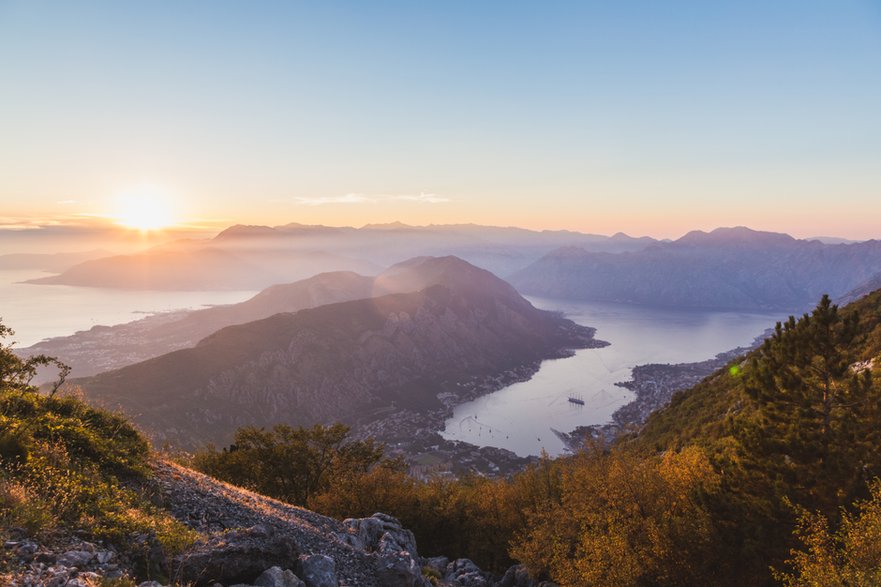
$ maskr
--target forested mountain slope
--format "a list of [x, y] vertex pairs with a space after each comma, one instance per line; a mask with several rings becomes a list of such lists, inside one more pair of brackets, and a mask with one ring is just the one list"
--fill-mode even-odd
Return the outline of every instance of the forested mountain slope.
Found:
[[836, 523], [840, 508], [868, 495], [868, 483], [881, 474], [881, 386], [878, 379], [881, 366], [881, 291], [877, 291], [839, 310], [825, 297], [811, 314], [779, 324], [774, 335], [757, 350], [733, 362], [691, 389], [676, 394], [669, 406], [653, 414], [639, 433], [621, 442], [621, 450], [643, 456], [697, 445], [706, 452], [714, 468], [721, 473], [721, 487], [709, 508], [715, 519], [720, 549], [724, 547], [741, 570], [731, 569], [734, 576], [770, 577], [764, 571], [772, 563], [780, 570], [793, 542], [792, 532], [797, 511], [792, 505], [823, 513]]

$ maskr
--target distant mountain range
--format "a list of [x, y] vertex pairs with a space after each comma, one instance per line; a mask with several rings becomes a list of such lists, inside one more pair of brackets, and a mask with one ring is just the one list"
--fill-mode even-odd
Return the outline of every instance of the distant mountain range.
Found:
[[[268, 286], [305, 279], [322, 272], [347, 271], [376, 276], [383, 268], [408, 257], [454, 255], [508, 279], [523, 294], [579, 300], [618, 302], [684, 308], [799, 311], [807, 308], [824, 292], [837, 299], [881, 272], [881, 241], [845, 242], [827, 237], [799, 240], [785, 234], [756, 231], [742, 227], [717, 229], [711, 232], [694, 231], [673, 242], [617, 234], [610, 237], [565, 231], [533, 231], [519, 228], [470, 225], [434, 225], [418, 227], [394, 223], [366, 225], [360, 228], [289, 224], [277, 227], [234, 225], [208, 240], [179, 240], [138, 253], [93, 259], [74, 265], [57, 275], [34, 279], [31, 283], [167, 290], [263, 289]], [[58, 257], [55, 268], [73, 258]], [[26, 259], [8, 258], [9, 263], [31, 262]]]
[[774, 310], [799, 311], [811, 307], [822, 294], [827, 293], [834, 298], [843, 295], [881, 272], [881, 240], [847, 244], [827, 244], [814, 240], [798, 240], [784, 234], [754, 231], [743, 227], [717, 229], [711, 232], [694, 231], [673, 242], [655, 243], [638, 251], [615, 254], [589, 251], [579, 247], [560, 248], [511, 276], [509, 280], [519, 291], [532, 295], [581, 300], [618, 302], [670, 307], [743, 310]]
[[570, 349], [597, 346], [592, 329], [580, 326], [554, 313], [538, 310], [502, 280], [455, 257], [413, 259], [390, 269], [372, 283], [375, 291], [415, 288], [419, 290], [321, 306], [224, 328], [194, 346], [93, 377], [72, 381], [82, 387], [90, 400], [121, 408], [156, 437], [189, 447], [205, 441], [228, 442], [231, 432], [241, 425], [306, 424], [360, 420], [393, 407], [421, 410], [439, 407], [438, 393], [455, 391], [471, 378], [486, 376], [551, 357], [562, 356]]
[[524, 267], [560, 246], [577, 246], [593, 251], [617, 252], [638, 250], [656, 242], [649, 238], [633, 238], [619, 233], [611, 237], [564, 231], [542, 231], [473, 225], [411, 226], [393, 223], [358, 228], [315, 226], [292, 224], [276, 227], [237, 225], [228, 228], [210, 240], [181, 240], [138, 253], [95, 259], [66, 268], [57, 275], [32, 280], [31, 283], [138, 289], [176, 290], [259, 289], [304, 278], [326, 271], [353, 271], [363, 274], [376, 274], [384, 267], [414, 256], [431, 256], [455, 255], [500, 275], [505, 275]]
[[363, 260], [349, 258], [322, 251], [311, 251], [243, 248], [237, 250], [184, 241], [158, 247], [141, 253], [113, 256], [90, 260], [73, 266], [58, 275], [28, 280], [32, 284], [65, 285], [128, 289], [167, 290], [240, 290], [259, 289], [270, 285], [298, 280], [326, 271], [355, 271], [374, 274], [380, 267]]

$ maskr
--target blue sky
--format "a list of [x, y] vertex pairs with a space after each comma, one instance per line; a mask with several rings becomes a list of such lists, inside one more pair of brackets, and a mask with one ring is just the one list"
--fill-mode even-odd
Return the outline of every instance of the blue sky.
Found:
[[315, 222], [345, 224], [399, 220], [412, 223], [468, 222], [673, 236], [694, 228], [741, 224], [801, 235], [833, 234], [858, 238], [881, 237], [881, 22], [881, 2], [823, 1], [723, 2], [11, 2], [0, 0], [0, 215], [7, 224], [106, 216], [118, 194], [148, 184], [173, 201], [180, 220], [191, 222]]

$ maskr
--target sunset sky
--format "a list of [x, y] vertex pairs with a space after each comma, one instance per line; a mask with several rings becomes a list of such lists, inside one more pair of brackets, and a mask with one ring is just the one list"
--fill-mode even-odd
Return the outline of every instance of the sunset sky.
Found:
[[[402, 1], [302, 2], [162, 1], [144, 2], [0, 1], [0, 224], [11, 227], [104, 221], [159, 214], [155, 222], [217, 227], [234, 223], [282, 224], [292, 222], [350, 225], [398, 220], [412, 224], [461, 222], [672, 237], [690, 230], [739, 225], [806, 236], [881, 237], [881, 1], [632, 2]], [[137, 202], [143, 199], [164, 201], [165, 210], [145, 211]]]

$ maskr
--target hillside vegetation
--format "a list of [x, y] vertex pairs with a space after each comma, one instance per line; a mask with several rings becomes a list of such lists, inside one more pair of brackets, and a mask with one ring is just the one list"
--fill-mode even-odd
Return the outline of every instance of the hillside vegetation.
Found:
[[[143, 576], [163, 576], [160, 558], [174, 554], [194, 541], [194, 533], [152, 504], [145, 483], [148, 476], [150, 451], [147, 441], [121, 416], [90, 407], [77, 398], [40, 395], [29, 383], [36, 365], [50, 362], [46, 358], [24, 361], [14, 356], [8, 346], [0, 344], [0, 539], [21, 538], [19, 534], [51, 540], [59, 535], [76, 531], [95, 540], [112, 542], [132, 568]], [[10, 570], [10, 560], [0, 560], [0, 573]], [[10, 335], [12, 331], [0, 324], [0, 335]]]

